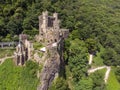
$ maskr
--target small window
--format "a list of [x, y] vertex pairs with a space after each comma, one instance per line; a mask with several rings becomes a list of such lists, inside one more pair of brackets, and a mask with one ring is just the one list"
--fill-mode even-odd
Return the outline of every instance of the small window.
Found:
[[55, 42], [57, 42], [57, 39], [55, 39]]

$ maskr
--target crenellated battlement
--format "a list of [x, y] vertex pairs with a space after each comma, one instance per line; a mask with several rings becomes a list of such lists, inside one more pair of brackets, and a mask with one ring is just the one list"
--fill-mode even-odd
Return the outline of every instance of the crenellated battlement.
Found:
[[69, 33], [69, 30], [67, 29], [61, 29], [60, 26], [60, 20], [58, 18], [58, 13], [53, 13], [53, 15], [51, 16], [49, 16], [47, 11], [46, 11], [42, 13], [43, 14], [39, 16], [39, 35], [37, 37], [37, 41], [40, 42], [41, 42], [45, 45], [47, 45], [58, 41], [62, 38], [65, 38], [66, 37], [65, 34], [68, 36], [68, 34], [66, 34], [66, 32]]

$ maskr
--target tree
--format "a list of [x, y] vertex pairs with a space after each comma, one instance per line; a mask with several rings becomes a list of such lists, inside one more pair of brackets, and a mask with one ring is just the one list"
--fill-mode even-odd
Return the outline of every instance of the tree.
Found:
[[50, 90], [70, 90], [68, 86], [67, 81], [64, 81], [66, 80], [61, 77], [60, 77], [56, 79], [52, 84], [49, 89]]
[[98, 44], [97, 44], [96, 40], [90, 38], [86, 40], [86, 45], [88, 49], [88, 52], [91, 54], [95, 54], [96, 53]]
[[91, 90], [105, 90], [105, 85], [103, 80], [104, 76], [104, 74], [100, 72], [98, 72], [98, 71], [94, 73], [90, 76], [93, 81], [93, 89]]
[[105, 50], [101, 55], [101, 57], [102, 57], [104, 61], [103, 60], [104, 64], [105, 64], [109, 66], [114, 65], [114, 66], [119, 65], [118, 61], [119, 63], [119, 59], [117, 58], [119, 58], [117, 54], [114, 49], [110, 48], [108, 48], [106, 49]]
[[69, 68], [72, 73], [72, 78], [73, 76], [74, 81], [79, 81], [82, 77], [87, 75], [87, 71], [88, 65], [87, 66], [88, 61], [87, 54], [88, 56], [87, 52], [87, 48], [85, 47], [85, 43], [84, 42], [79, 40], [80, 39], [74, 39], [76, 40], [71, 40], [70, 43], [70, 45], [68, 49], [68, 64]]
[[18, 20], [14, 20], [16, 19], [9, 21], [7, 25], [7, 31], [12, 35], [16, 35], [17, 33], [17, 35], [21, 33], [23, 29], [22, 26], [22, 21]]
[[120, 67], [117, 67], [115, 71], [115, 75], [116, 75], [118, 81], [120, 82]]
[[93, 82], [91, 78], [82, 78], [78, 83], [75, 88], [75, 90], [93, 90]]

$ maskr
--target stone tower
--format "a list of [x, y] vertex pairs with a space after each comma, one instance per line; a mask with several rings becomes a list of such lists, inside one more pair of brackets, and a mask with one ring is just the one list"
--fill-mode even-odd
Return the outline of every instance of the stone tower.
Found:
[[15, 58], [14, 57], [15, 60], [14, 61], [16, 65], [23, 65], [24, 63], [27, 59], [27, 51], [25, 49], [24, 44], [23, 46], [22, 42], [19, 41], [19, 43], [16, 48], [16, 52], [14, 52]]
[[26, 61], [30, 59], [31, 59], [31, 53], [33, 49], [33, 46], [31, 42], [27, 40], [27, 35], [25, 34], [20, 34], [19, 37], [19, 43], [16, 48], [16, 52], [14, 52], [14, 61], [16, 65], [23, 65], [25, 62]]
[[60, 24], [59, 26], [60, 20], [58, 19], [58, 15], [59, 14], [55, 13], [51, 16], [49, 16], [47, 11], [46, 11], [42, 13], [43, 14], [39, 16], [39, 35], [37, 37], [37, 41], [41, 42], [45, 45], [47, 45], [51, 44], [55, 42], [60, 42], [58, 41], [62, 38], [66, 38], [63, 36], [66, 35], [68, 36], [69, 30], [67, 29], [60, 29]]

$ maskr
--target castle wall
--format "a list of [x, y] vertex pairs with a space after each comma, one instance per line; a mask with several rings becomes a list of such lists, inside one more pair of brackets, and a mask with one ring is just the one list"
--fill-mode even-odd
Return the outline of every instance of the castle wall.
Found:
[[27, 35], [23, 34], [19, 35], [19, 43], [16, 48], [16, 51], [14, 53], [14, 61], [16, 65], [24, 65], [25, 61], [29, 60], [30, 58], [31, 60], [31, 53], [33, 49], [33, 46], [31, 42], [27, 40]]

